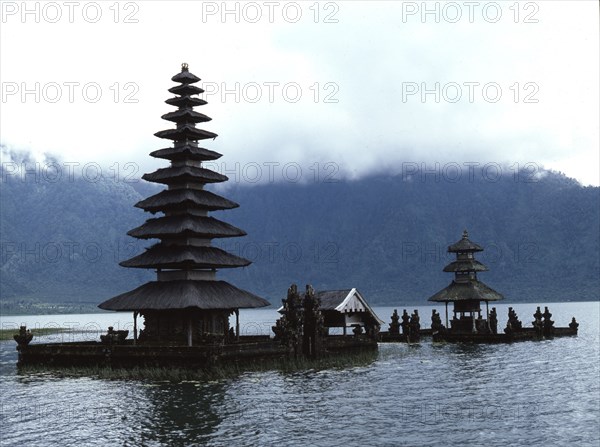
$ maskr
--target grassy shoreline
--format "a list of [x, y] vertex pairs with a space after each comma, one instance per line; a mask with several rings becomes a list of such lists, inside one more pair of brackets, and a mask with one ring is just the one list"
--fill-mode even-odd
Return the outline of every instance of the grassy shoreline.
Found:
[[[65, 332], [69, 330], [66, 328], [34, 328], [30, 331], [35, 336], [39, 336], [55, 334]], [[20, 331], [13, 329], [0, 329], [0, 341], [13, 340], [13, 336]]]

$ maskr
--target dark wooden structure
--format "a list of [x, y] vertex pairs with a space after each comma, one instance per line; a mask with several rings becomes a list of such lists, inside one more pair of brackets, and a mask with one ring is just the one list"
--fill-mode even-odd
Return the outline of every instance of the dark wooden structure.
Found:
[[[176, 128], [156, 132], [157, 137], [173, 141], [173, 146], [152, 152], [150, 156], [170, 160], [170, 166], [142, 176], [145, 181], [167, 185], [167, 189], [134, 205], [152, 214], [163, 213], [160, 217], [150, 218], [142, 225], [128, 232], [130, 236], [144, 240], [161, 239], [141, 254], [119, 264], [125, 267], [156, 269], [157, 279], [99, 304], [100, 309], [119, 311], [132, 311], [134, 316], [134, 343], [191, 346], [233, 337], [239, 338], [239, 322], [233, 332], [229, 326], [229, 316], [234, 313], [237, 317], [240, 308], [253, 308], [267, 306], [270, 302], [216, 278], [217, 269], [247, 267], [251, 262], [210, 245], [213, 239], [245, 236], [245, 231], [208, 215], [211, 211], [235, 208], [239, 205], [204, 189], [207, 184], [227, 181], [226, 176], [202, 167], [202, 162], [218, 159], [222, 155], [200, 146], [199, 141], [217, 138], [216, 134], [196, 127], [197, 123], [209, 122], [211, 118], [194, 110], [195, 106], [203, 106], [207, 102], [196, 96], [204, 91], [195, 85], [200, 79], [188, 71], [187, 64], [183, 64], [181, 72], [171, 78], [179, 84], [168, 91], [176, 95], [165, 103], [178, 107], [176, 111], [165, 114], [161, 118], [176, 123]], [[144, 328], [137, 333], [137, 315], [144, 317]]]
[[[444, 267], [444, 272], [454, 272], [454, 278], [450, 285], [430, 297], [429, 301], [445, 303], [445, 326], [438, 327], [439, 332], [443, 332], [447, 328], [454, 334], [492, 334], [493, 331], [489, 324], [489, 302], [503, 299], [502, 295], [478, 280], [477, 273], [487, 271], [487, 267], [475, 259], [474, 253], [483, 251], [482, 247], [469, 240], [467, 229], [465, 230], [461, 239], [448, 247], [448, 252], [456, 254], [456, 260]], [[453, 303], [453, 317], [449, 326], [448, 313], [448, 303]], [[481, 301], [486, 302], [485, 318], [482, 317]]]
[[[317, 291], [315, 295], [319, 303], [319, 309], [323, 317], [323, 327], [327, 334], [334, 328], [341, 328], [344, 335], [348, 335], [348, 329], [354, 334], [359, 333], [374, 334], [379, 333], [381, 327], [384, 323], [376, 314], [365, 299], [356, 288], [352, 289]], [[282, 314], [285, 310], [284, 305], [277, 310]]]
[[[487, 267], [475, 259], [475, 253], [483, 251], [483, 247], [469, 240], [467, 229], [461, 239], [448, 247], [448, 252], [456, 254], [456, 260], [445, 266], [444, 271], [454, 273], [454, 278], [450, 285], [430, 297], [428, 301], [445, 303], [446, 313], [445, 317], [446, 325], [442, 324], [439, 314], [433, 309], [431, 331], [434, 341], [492, 343], [499, 343], [573, 335], [577, 334], [578, 325], [574, 317], [568, 328], [554, 328], [548, 308], [542, 314], [539, 307], [534, 315], [533, 327], [529, 328], [524, 327], [512, 307], [509, 307], [507, 325], [503, 333], [499, 332], [496, 308], [489, 309], [489, 302], [502, 300], [503, 296], [479, 280], [477, 276], [478, 272], [488, 271]], [[448, 321], [448, 303], [453, 303], [453, 319]], [[481, 302], [485, 302], [485, 319], [482, 315]]]
[[[284, 345], [289, 355], [295, 357], [303, 356], [311, 358], [333, 354], [341, 351], [377, 349], [381, 321], [372, 310], [356, 289], [315, 292], [310, 284], [306, 286], [306, 291], [303, 297], [298, 293], [296, 284], [292, 284], [288, 290], [287, 297], [282, 300], [282, 307], [277, 310], [282, 315], [272, 328], [275, 335], [275, 339]], [[333, 327], [344, 327], [344, 335], [331, 335], [328, 330]], [[353, 327], [351, 335], [347, 334], [346, 327]]]
[[[246, 267], [251, 262], [211, 245], [213, 239], [245, 236], [244, 231], [209, 215], [212, 211], [233, 209], [239, 205], [205, 189], [205, 185], [227, 181], [227, 177], [203, 167], [202, 162], [218, 159], [222, 155], [200, 146], [198, 142], [218, 137], [215, 133], [197, 128], [196, 124], [210, 121], [209, 117], [193, 110], [207, 102], [197, 96], [204, 91], [195, 85], [200, 79], [189, 72], [187, 64], [183, 64], [181, 72], [171, 78], [180, 85], [168, 89], [174, 96], [165, 102], [178, 108], [161, 118], [176, 123], [176, 128], [156, 132], [156, 136], [173, 142], [173, 146], [151, 152], [151, 156], [171, 161], [169, 166], [143, 176], [146, 181], [167, 185], [166, 189], [134, 205], [157, 216], [149, 219], [142, 225], [128, 232], [130, 236], [144, 240], [159, 240], [137, 256], [120, 263], [123, 267], [156, 269], [157, 279], [101, 303], [99, 307], [105, 310], [133, 312], [133, 338], [128, 338], [128, 331], [115, 331], [111, 326], [99, 341], [43, 344], [31, 343], [33, 336], [24, 326], [15, 337], [19, 354], [19, 364], [139, 366], [166, 366], [202, 367], [223, 363], [254, 362], [269, 358], [312, 357], [356, 349], [378, 349], [375, 337], [364, 334], [341, 338], [326, 337], [323, 327], [323, 314], [332, 319], [337, 310], [325, 307], [321, 313], [320, 300], [310, 288], [301, 300], [294, 287], [294, 293], [288, 292], [289, 311], [277, 322], [278, 336], [272, 339], [268, 335], [241, 336], [239, 324], [239, 309], [268, 306], [269, 301], [216, 278], [218, 269]], [[366, 305], [344, 309], [342, 313], [362, 313]], [[366, 320], [370, 328], [375, 328], [376, 316]], [[236, 315], [235, 327], [230, 327], [229, 316]], [[144, 319], [143, 329], [138, 330], [138, 316]]]

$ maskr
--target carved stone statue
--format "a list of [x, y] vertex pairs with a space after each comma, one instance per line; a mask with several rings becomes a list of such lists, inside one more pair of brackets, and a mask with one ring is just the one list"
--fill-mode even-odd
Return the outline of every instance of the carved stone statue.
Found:
[[109, 325], [108, 330], [106, 335], [100, 335], [101, 342], [105, 344], [123, 344], [128, 336], [129, 332], [128, 330], [119, 330], [115, 331], [113, 327]]
[[432, 311], [431, 321], [432, 321], [431, 327], [433, 332], [437, 332], [444, 331], [445, 329], [444, 325], [442, 323], [440, 315], [434, 308]]
[[416, 308], [410, 318], [409, 327], [409, 337], [410, 341], [420, 341], [420, 317]]
[[400, 328], [401, 326], [399, 322], [400, 318], [396, 308], [394, 311], [391, 317], [391, 322], [389, 325], [389, 334], [392, 335], [399, 335], [400, 333]]
[[[522, 328], [522, 324], [520, 320], [518, 318], [516, 313], [513, 309], [512, 307], [509, 307], [508, 313], [508, 317], [507, 328], [511, 331], [509, 332], [520, 331]], [[506, 330], [505, 328], [505, 333], [510, 333]]]
[[532, 324], [538, 336], [542, 336], [543, 334], [543, 323], [541, 319], [541, 318], [536, 317]]
[[403, 311], [401, 327], [402, 327], [402, 331], [403, 335], [409, 335], [410, 325], [410, 317], [407, 312], [405, 308]]
[[492, 334], [497, 334], [497, 327], [498, 323], [497, 316], [497, 312], [495, 307], [492, 307], [492, 308], [489, 314], [489, 324], [490, 330]]
[[20, 326], [19, 333], [12, 336], [17, 343], [17, 350], [18, 350], [22, 347], [26, 346], [30, 343], [33, 338], [33, 335], [30, 330], [27, 329], [26, 326]]
[[572, 317], [572, 319], [569, 325], [569, 329], [570, 328], [576, 332], [577, 332], [579, 324], [576, 320], [575, 317]]
[[540, 309], [540, 306], [538, 306], [535, 313], [533, 314], [534, 320], [537, 319], [541, 320], [543, 315]]
[[276, 339], [286, 346], [290, 354], [297, 356], [301, 353], [303, 337], [304, 310], [302, 301], [298, 292], [296, 284], [292, 284], [288, 290], [287, 298], [282, 300], [283, 305], [282, 316], [276, 321], [276, 325], [271, 328], [275, 334]]
[[543, 322], [543, 330], [544, 336], [552, 336], [554, 333], [554, 321], [551, 320], [552, 315], [549, 311], [547, 305], [543, 314], [544, 321]]
[[321, 338], [324, 334], [324, 320], [320, 308], [320, 299], [316, 296], [313, 287], [307, 284], [305, 295], [303, 301], [303, 323], [302, 334], [303, 354], [310, 357], [318, 357], [321, 351]]

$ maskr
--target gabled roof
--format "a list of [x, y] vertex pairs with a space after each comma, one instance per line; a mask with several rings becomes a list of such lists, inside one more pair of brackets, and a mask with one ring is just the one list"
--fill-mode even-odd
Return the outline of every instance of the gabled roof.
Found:
[[[365, 312], [371, 314], [374, 319], [381, 325], [385, 323], [376, 314], [368, 304], [364, 298], [356, 288], [337, 290], [325, 291], [319, 291], [314, 293], [321, 301], [320, 310], [325, 311], [335, 311], [343, 313], [363, 313]], [[280, 313], [284, 310], [282, 305], [278, 310]]]
[[321, 299], [321, 310], [334, 310], [343, 313], [363, 313], [365, 312], [370, 314], [377, 320], [379, 324], [383, 325], [385, 322], [380, 319], [369, 305], [364, 298], [356, 288], [339, 290], [329, 291], [322, 291], [316, 292], [317, 297]]

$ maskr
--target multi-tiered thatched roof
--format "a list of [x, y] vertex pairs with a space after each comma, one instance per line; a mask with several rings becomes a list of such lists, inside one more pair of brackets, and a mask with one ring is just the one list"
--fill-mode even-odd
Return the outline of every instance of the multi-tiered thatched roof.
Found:
[[474, 259], [474, 253], [483, 251], [483, 248], [469, 240], [467, 229], [465, 230], [461, 239], [448, 247], [448, 252], [456, 254], [457, 259], [446, 266], [443, 270], [445, 272], [453, 272], [455, 277], [451, 284], [430, 297], [428, 301], [441, 302], [472, 301], [495, 301], [504, 299], [502, 295], [477, 279], [477, 272], [488, 271], [488, 268], [480, 262]]
[[268, 301], [223, 281], [218, 281], [215, 275], [217, 269], [242, 267], [251, 264], [248, 260], [211, 246], [211, 240], [217, 238], [238, 237], [246, 235], [244, 231], [218, 219], [208, 216], [208, 212], [236, 208], [238, 204], [204, 189], [206, 184], [228, 181], [226, 176], [202, 167], [202, 162], [219, 159], [221, 154], [199, 146], [198, 141], [216, 138], [217, 134], [196, 128], [196, 124], [211, 121], [210, 117], [192, 110], [196, 106], [206, 105], [206, 101], [196, 96], [204, 91], [195, 85], [200, 79], [188, 71], [188, 66], [184, 64], [181, 71], [171, 79], [181, 84], [168, 90], [176, 96], [165, 102], [178, 107], [176, 111], [162, 115], [163, 119], [176, 123], [176, 128], [157, 132], [155, 136], [173, 141], [173, 146], [152, 152], [150, 156], [170, 160], [170, 166], [142, 176], [145, 181], [167, 185], [168, 189], [139, 202], [135, 206], [151, 213], [164, 213], [160, 216], [148, 219], [144, 224], [128, 232], [130, 236], [140, 239], [161, 239], [141, 254], [119, 264], [125, 267], [157, 269], [158, 279], [103, 302], [99, 307], [108, 310], [127, 310], [132, 311], [193, 308], [202, 309], [229, 309], [261, 307], [269, 305]]

